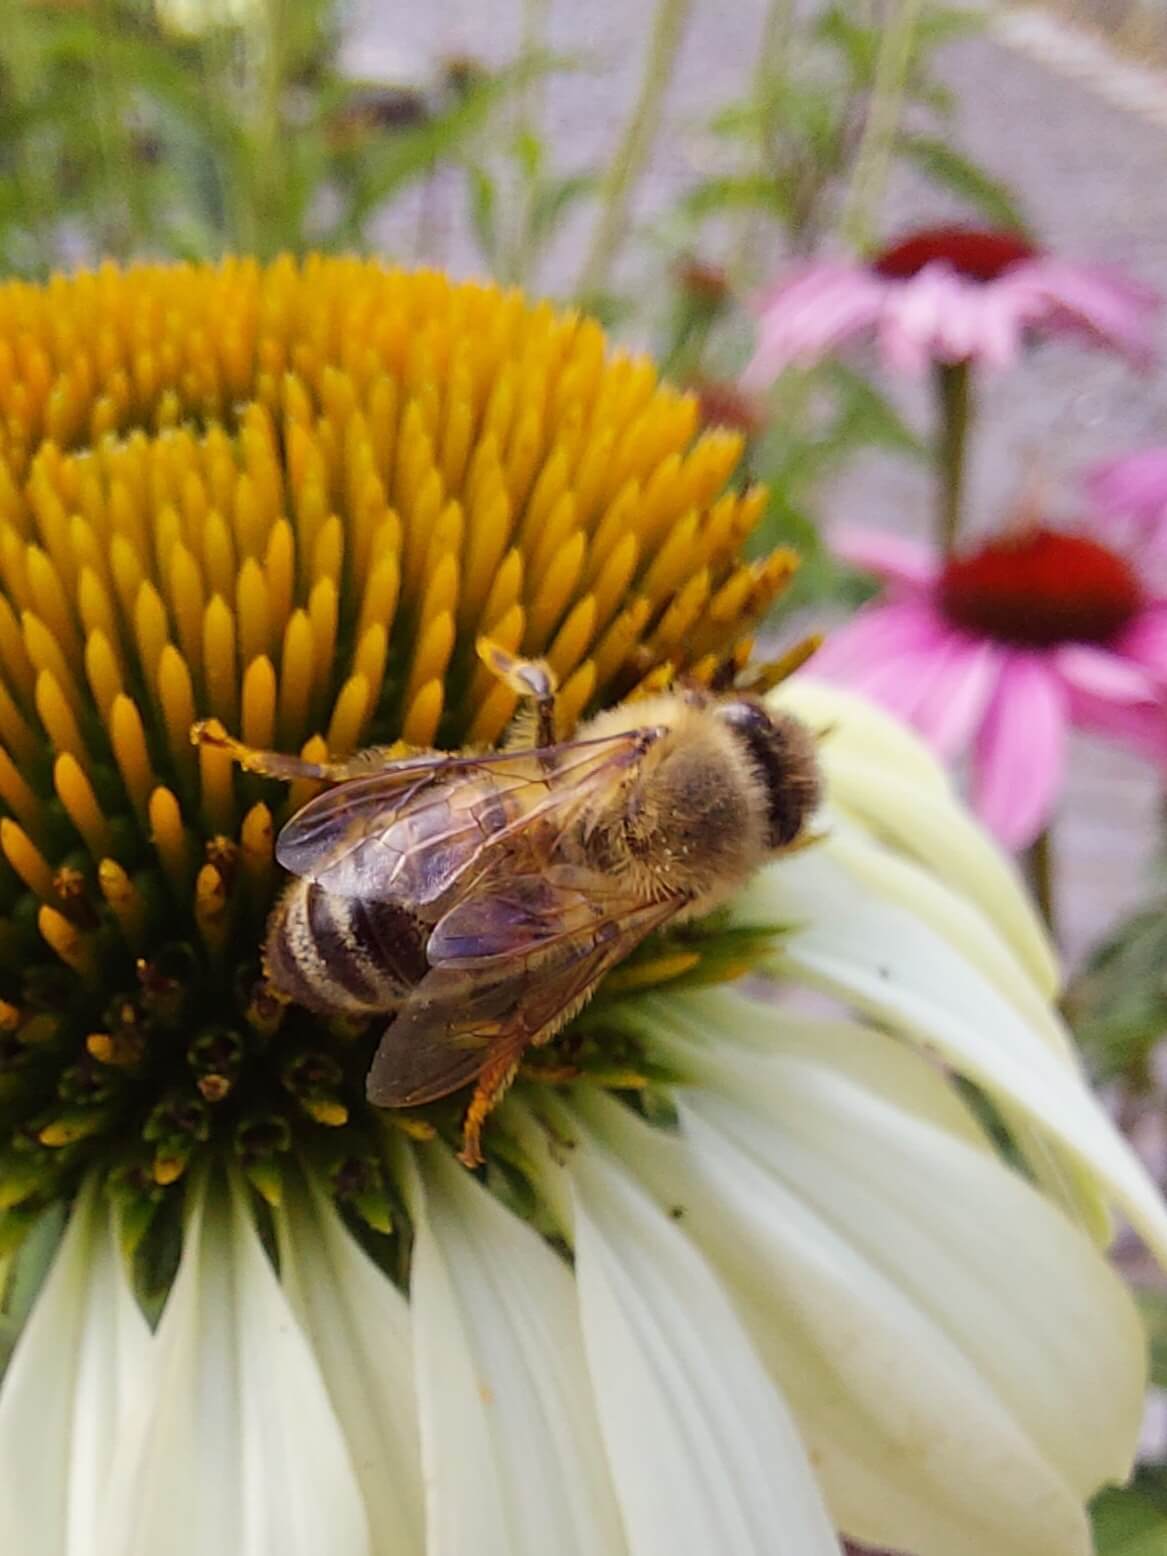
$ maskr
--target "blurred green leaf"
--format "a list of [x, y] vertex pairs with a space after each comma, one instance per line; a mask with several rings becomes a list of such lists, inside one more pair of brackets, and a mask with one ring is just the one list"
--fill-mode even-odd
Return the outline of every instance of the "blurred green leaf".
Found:
[[516, 135], [513, 148], [515, 159], [522, 175], [529, 182], [533, 182], [540, 176], [545, 160], [545, 147], [539, 136], [531, 128], [525, 127]]
[[735, 175], [720, 175], [703, 180], [685, 194], [681, 202], [681, 209], [688, 218], [698, 220], [722, 210], [747, 209], [764, 211], [781, 218], [788, 216], [790, 211], [790, 198], [773, 175], [766, 173]]
[[961, 197], [995, 225], [1023, 232], [1027, 231], [1027, 222], [1012, 194], [1005, 185], [953, 148], [947, 141], [926, 135], [906, 134], [899, 138], [899, 149], [902, 155], [933, 181]]
[[496, 217], [496, 182], [486, 170], [475, 164], [470, 164], [467, 168], [471, 224], [483, 255], [491, 263], [496, 262], [498, 239]]
[[1140, 1471], [1132, 1485], [1121, 1488], [1109, 1488], [1096, 1497], [1091, 1507], [1097, 1556], [1164, 1556], [1167, 1551], [1167, 1470]]
[[927, 450], [890, 401], [865, 376], [838, 362], [827, 362], [822, 373], [837, 398], [837, 417], [828, 437], [832, 453], [841, 453], [854, 447], [874, 446], [918, 458], [926, 457]]
[[1124, 922], [1095, 950], [1071, 986], [1066, 1001], [1067, 1014], [1097, 1078], [1104, 1081], [1140, 1067], [1154, 1044], [1167, 1034], [1167, 899], [1159, 899]]
[[1136, 1288], [1135, 1296], [1148, 1336], [1150, 1352], [1151, 1383], [1159, 1387], [1167, 1387], [1167, 1291], [1156, 1288]]
[[600, 183], [600, 174], [585, 172], [545, 180], [536, 189], [532, 201], [529, 219], [529, 238], [534, 244], [544, 241], [553, 231], [561, 217], [578, 201], [595, 193]]
[[854, 82], [867, 87], [873, 82], [879, 52], [881, 27], [864, 25], [839, 4], [832, 4], [823, 12], [814, 29], [815, 36], [821, 41], [835, 47], [846, 63]]
[[984, 31], [985, 25], [985, 16], [983, 12], [971, 9], [928, 4], [924, 9], [917, 23], [915, 35], [917, 54], [926, 54], [936, 47], [955, 39]]
[[426, 175], [438, 162], [461, 159], [474, 138], [484, 130], [496, 108], [522, 86], [541, 75], [575, 68], [570, 56], [540, 54], [524, 58], [486, 78], [475, 82], [450, 106], [425, 123], [408, 129], [371, 146], [365, 160], [362, 183], [350, 214], [350, 222], [358, 223], [415, 177]]

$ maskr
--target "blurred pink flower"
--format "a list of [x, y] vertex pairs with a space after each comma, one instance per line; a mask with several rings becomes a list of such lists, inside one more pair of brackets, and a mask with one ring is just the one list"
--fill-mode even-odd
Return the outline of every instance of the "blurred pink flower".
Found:
[[1155, 447], [1102, 462], [1088, 472], [1085, 481], [1086, 491], [1097, 510], [1125, 527], [1132, 540], [1160, 559], [1167, 554], [1167, 447]]
[[825, 259], [804, 264], [774, 285], [761, 299], [757, 346], [742, 378], [747, 387], [761, 388], [791, 364], [809, 366], [848, 341], [874, 338], [889, 369], [918, 373], [930, 362], [975, 362], [995, 367], [1012, 364], [1030, 334], [1076, 333], [1147, 366], [1152, 356], [1151, 325], [1161, 301], [1153, 291], [1111, 269], [1057, 259], [1011, 233], [943, 227], [916, 232], [864, 264]]
[[886, 592], [830, 637], [814, 661], [814, 671], [866, 693], [910, 722], [948, 760], [971, 748], [974, 804], [985, 823], [1012, 849], [1028, 845], [1049, 821], [1061, 790], [1067, 729], [1072, 725], [1112, 738], [1167, 769], [1167, 597], [1155, 591], [1126, 558], [1093, 537], [1030, 523], [945, 561], [926, 546], [878, 530], [848, 531], [835, 537], [834, 549], [848, 561], [883, 578]]

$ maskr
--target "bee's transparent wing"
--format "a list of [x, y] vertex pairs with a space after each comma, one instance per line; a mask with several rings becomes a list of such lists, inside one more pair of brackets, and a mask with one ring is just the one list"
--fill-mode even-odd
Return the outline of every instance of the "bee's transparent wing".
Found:
[[286, 824], [277, 841], [276, 856], [282, 867], [336, 895], [427, 904], [448, 892], [463, 873], [482, 868], [484, 851], [503, 849], [538, 821], [568, 820], [572, 810], [594, 787], [638, 760], [657, 730], [636, 730], [601, 739], [570, 742], [554, 747], [487, 753], [481, 756], [411, 759], [366, 778], [354, 779], [314, 798]]
[[678, 897], [652, 902], [616, 894], [607, 878], [597, 875], [597, 887], [587, 892], [555, 885], [540, 877], [518, 877], [456, 906], [436, 927], [427, 952], [434, 967], [418, 984], [382, 1039], [367, 1080], [367, 1093], [376, 1106], [407, 1106], [437, 1099], [474, 1080], [486, 1066], [517, 1061], [527, 1047], [547, 1039], [588, 996], [603, 976], [684, 904]]

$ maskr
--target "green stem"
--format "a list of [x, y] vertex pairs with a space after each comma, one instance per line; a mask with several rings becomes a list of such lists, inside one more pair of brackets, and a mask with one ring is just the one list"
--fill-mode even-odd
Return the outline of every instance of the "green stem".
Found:
[[[43, 135], [34, 127], [38, 119], [34, 116], [15, 138], [14, 157], [16, 180], [21, 191], [21, 205], [39, 268], [45, 276], [52, 269], [55, 256], [53, 231], [56, 196], [53, 182], [55, 169]], [[9, 107], [35, 108], [42, 88], [37, 21], [25, 0], [9, 0], [0, 10], [5, 22], [3, 61], [8, 80]]]
[[[539, 175], [525, 179], [516, 191], [516, 213], [508, 251], [505, 245], [500, 259], [500, 279], [508, 284], [526, 286], [530, 279], [529, 273], [532, 259], [532, 222]], [[544, 79], [542, 70], [531, 70], [522, 83], [517, 97], [514, 130], [517, 142], [520, 137], [537, 137], [542, 116]], [[519, 56], [526, 62], [533, 61], [545, 46], [549, 0], [524, 0]]]
[[298, 248], [301, 234], [289, 231], [289, 221], [287, 137], [290, 132], [283, 119], [288, 18], [284, 0], [266, 0], [258, 14], [254, 44], [259, 50], [259, 74], [255, 117], [252, 130], [253, 164], [251, 170], [252, 204], [251, 219], [262, 256], [269, 257], [285, 247]]
[[1050, 832], [1048, 828], [1040, 832], [1026, 853], [1024, 862], [1027, 875], [1037, 904], [1051, 935], [1056, 936], [1055, 887], [1052, 841]]
[[[752, 80], [752, 100], [759, 113], [758, 138], [756, 152], [758, 170], [764, 174], [777, 169], [779, 162], [783, 115], [781, 96], [777, 88], [794, 25], [794, 0], [769, 0], [759, 36], [757, 57]], [[751, 256], [762, 225], [756, 212], [746, 209], [741, 218], [732, 267], [736, 276], [748, 277]]]
[[576, 290], [585, 299], [603, 290], [626, 226], [626, 217], [632, 190], [646, 163], [659, 126], [663, 103], [692, 7], [692, 0], [658, 0], [641, 90], [602, 186], [599, 214]]
[[936, 457], [938, 472], [938, 490], [936, 524], [937, 539], [942, 553], [947, 557], [955, 548], [960, 528], [968, 433], [972, 411], [972, 379], [970, 362], [963, 361], [955, 363], [937, 363], [934, 370], [939, 416]]
[[105, 208], [100, 226], [104, 248], [121, 261], [131, 255], [149, 220], [144, 194], [142, 168], [136, 158], [130, 128], [130, 99], [132, 83], [119, 71], [111, 42], [119, 22], [112, 0], [102, 0], [97, 9], [94, 82], [98, 138], [102, 154]]
[[923, 9], [923, 0], [898, 0], [883, 30], [865, 125], [857, 151], [850, 186], [844, 200], [840, 223], [842, 237], [856, 252], [863, 253], [870, 244], [873, 218], [882, 201], [897, 136], [912, 59], [913, 44]]

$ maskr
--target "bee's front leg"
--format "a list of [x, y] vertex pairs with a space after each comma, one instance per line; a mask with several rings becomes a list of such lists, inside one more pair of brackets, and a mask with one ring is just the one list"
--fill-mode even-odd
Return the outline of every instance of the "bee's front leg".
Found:
[[[338, 784], [401, 761], [408, 757], [429, 754], [400, 741], [389, 747], [364, 749], [338, 761], [313, 762], [287, 754], [253, 748], [231, 736], [217, 718], [197, 721], [190, 730], [191, 743], [197, 746], [207, 746], [226, 751], [239, 766], [248, 772], [289, 782], [305, 780], [333, 784]], [[441, 758], [435, 753], [435, 762]]]
[[535, 718], [535, 744], [543, 748], [556, 743], [556, 677], [549, 664], [542, 660], [527, 659], [514, 655], [489, 638], [482, 636], [477, 640], [476, 651], [481, 662], [533, 709]]

